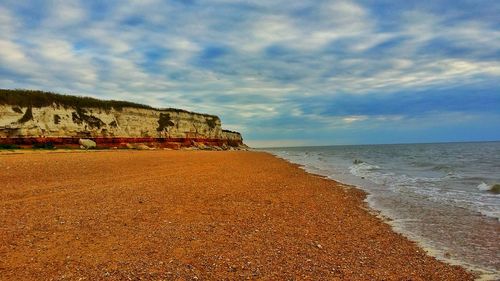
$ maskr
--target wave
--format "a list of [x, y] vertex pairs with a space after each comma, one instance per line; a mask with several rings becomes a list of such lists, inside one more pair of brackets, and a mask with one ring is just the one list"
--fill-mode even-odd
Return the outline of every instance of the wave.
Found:
[[488, 191], [495, 194], [499, 194], [500, 196], [500, 184], [489, 185], [483, 182], [476, 187], [476, 188], [482, 191]]
[[[476, 190], [475, 194], [472, 190], [450, 189], [450, 182], [457, 182], [465, 177], [457, 171], [444, 174], [429, 174], [432, 176], [415, 175], [399, 172], [392, 167], [387, 169], [383, 164], [368, 162], [361, 158], [349, 158], [353, 160], [334, 158], [323, 153], [300, 151], [289, 152], [281, 151], [273, 154], [292, 162], [303, 165], [303, 169], [310, 173], [323, 175], [338, 180], [339, 178], [348, 179], [342, 176], [342, 164], [346, 172], [362, 182], [356, 180], [349, 183], [357, 185], [370, 192], [378, 193], [387, 191], [396, 192], [405, 197], [412, 197], [434, 202], [440, 205], [460, 206], [483, 215], [500, 221], [500, 213], [494, 204], [499, 192], [492, 191], [493, 185], [487, 185], [481, 177], [473, 178], [472, 182], [481, 182], [478, 186], [469, 187]], [[445, 169], [446, 165], [433, 164], [435, 168]], [[370, 190], [373, 188], [378, 189], [377, 191]], [[467, 180], [472, 180], [468, 175]]]
[[376, 165], [372, 165], [365, 162], [359, 162], [362, 160], [358, 160], [356, 159], [354, 164], [348, 168], [353, 175], [359, 175], [361, 172], [366, 171], [372, 171], [379, 170], [380, 168], [380, 167]]
[[444, 172], [449, 173], [453, 172], [454, 169], [450, 166], [445, 164], [437, 164], [432, 166], [431, 170]]
[[483, 182], [477, 186], [477, 189], [484, 191], [487, 191], [491, 189], [491, 186], [487, 185], [487, 184]]

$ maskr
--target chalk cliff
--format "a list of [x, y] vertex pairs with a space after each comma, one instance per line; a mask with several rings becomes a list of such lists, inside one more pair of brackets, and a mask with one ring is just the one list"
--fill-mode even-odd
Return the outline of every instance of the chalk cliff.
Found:
[[49, 142], [56, 144], [77, 145], [79, 138], [89, 138], [95, 140], [99, 146], [124, 146], [128, 143], [144, 143], [157, 147], [164, 147], [177, 148], [203, 144], [218, 147], [243, 147], [243, 141], [240, 133], [222, 130], [220, 118], [214, 115], [196, 113], [178, 109], [158, 109], [143, 105], [118, 101], [104, 101], [88, 98], [61, 95], [36, 91], [0, 90], [0, 143], [7, 143], [19, 145], [29, 145], [38, 143]]

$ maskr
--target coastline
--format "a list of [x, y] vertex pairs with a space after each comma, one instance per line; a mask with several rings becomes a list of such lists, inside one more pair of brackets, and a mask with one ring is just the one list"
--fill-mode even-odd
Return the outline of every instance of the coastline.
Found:
[[1, 228], [0, 253], [7, 258], [0, 262], [0, 274], [8, 279], [59, 278], [64, 275], [71, 279], [81, 277], [121, 279], [129, 276], [147, 279], [169, 278], [202, 279], [232, 278], [273, 279], [279, 278], [357, 280], [399, 280], [406, 277], [415, 280], [473, 280], [473, 275], [462, 267], [449, 265], [430, 256], [414, 242], [395, 232], [390, 225], [367, 207], [365, 191], [305, 171], [298, 166], [265, 152], [155, 151], [103, 151], [99, 153], [33, 153], [0, 155], [0, 177], [5, 177], [7, 185], [0, 191]]
[[[340, 172], [332, 173], [332, 170], [318, 168], [317, 162], [311, 165], [306, 161], [299, 161], [296, 159], [287, 159], [286, 156], [276, 153], [272, 150], [262, 150], [271, 154], [280, 159], [295, 164], [308, 173], [329, 179], [340, 183], [340, 184], [361, 190], [366, 193], [365, 201], [371, 213], [389, 225], [396, 232], [404, 236], [411, 241], [415, 242], [418, 246], [427, 252], [427, 254], [439, 260], [449, 264], [463, 267], [472, 272], [476, 275], [476, 280], [488, 281], [489, 280], [498, 280], [500, 274], [493, 267], [489, 267], [476, 263], [470, 261], [470, 256], [466, 257], [456, 253], [450, 254], [450, 250], [449, 245], [445, 244], [441, 241], [436, 242], [420, 232], [408, 228], [405, 224], [406, 220], [396, 213], [399, 210], [389, 208], [379, 202], [380, 193], [374, 192], [373, 188], [367, 188], [366, 185], [371, 183], [365, 181], [363, 177], [360, 176], [362, 180], [357, 180], [345, 175]], [[490, 227], [490, 223], [496, 223], [496, 219], [492, 218], [481, 213], [482, 218], [486, 221], [480, 222], [484, 224], [476, 227]], [[376, 187], [374, 191], [378, 191]], [[431, 221], [428, 225], [432, 225]]]

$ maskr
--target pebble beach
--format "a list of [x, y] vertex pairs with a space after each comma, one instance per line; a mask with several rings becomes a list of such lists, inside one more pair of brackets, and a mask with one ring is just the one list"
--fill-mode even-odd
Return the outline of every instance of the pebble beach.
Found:
[[301, 280], [473, 280], [475, 276], [461, 267], [449, 265], [430, 256], [413, 242], [396, 233], [364, 203], [366, 194], [359, 189], [308, 173], [297, 166], [264, 152], [230, 151], [144, 151], [120, 150], [116, 151], [39, 151], [0, 152], [0, 280]]

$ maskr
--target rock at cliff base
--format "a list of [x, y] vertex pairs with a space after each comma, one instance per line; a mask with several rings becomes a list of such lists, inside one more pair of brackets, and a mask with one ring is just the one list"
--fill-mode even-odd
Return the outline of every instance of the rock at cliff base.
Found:
[[85, 149], [95, 149], [96, 147], [96, 142], [93, 141], [89, 139], [79, 139], [80, 148]]
[[155, 148], [150, 147], [145, 144], [141, 143], [137, 144], [126, 143], [125, 147], [129, 149], [146, 150], [151, 150]]
[[234, 150], [247, 151], [249, 150], [249, 147], [248, 146], [244, 144], [241, 144], [236, 147], [234, 147]]
[[192, 146], [188, 146], [186, 147], [182, 147], [182, 150], [188, 151], [197, 150], [198, 148]]
[[207, 146], [203, 143], [196, 143], [196, 145], [195, 145], [198, 149], [205, 150], [207, 149]]
[[151, 150], [152, 148], [144, 144], [137, 144], [135, 147], [136, 149], [141, 150]]

